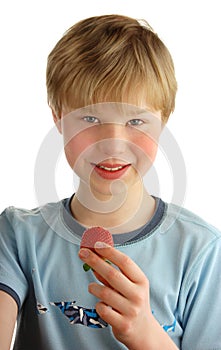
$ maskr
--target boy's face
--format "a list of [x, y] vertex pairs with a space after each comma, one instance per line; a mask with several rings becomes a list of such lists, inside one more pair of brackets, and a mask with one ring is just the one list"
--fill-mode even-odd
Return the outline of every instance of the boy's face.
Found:
[[121, 185], [115, 186], [117, 192], [129, 187], [141, 180], [144, 175], [150, 168], [155, 158], [157, 151], [159, 137], [162, 129], [161, 112], [151, 112], [149, 109], [123, 103], [99, 103], [94, 105], [75, 110], [69, 113], [65, 112], [62, 115], [59, 129], [62, 133], [64, 138], [64, 147], [67, 160], [70, 166], [83, 182], [88, 185], [93, 194], [104, 195], [113, 194], [112, 184], [117, 180]]

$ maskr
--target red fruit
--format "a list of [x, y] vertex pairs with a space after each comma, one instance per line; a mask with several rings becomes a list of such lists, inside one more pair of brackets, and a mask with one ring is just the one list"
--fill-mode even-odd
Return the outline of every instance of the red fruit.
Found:
[[96, 242], [103, 242], [111, 246], [114, 246], [113, 238], [111, 233], [107, 230], [101, 227], [92, 227], [88, 229], [87, 228], [83, 234], [80, 246], [80, 248], [88, 248], [94, 251], [95, 251], [94, 246]]

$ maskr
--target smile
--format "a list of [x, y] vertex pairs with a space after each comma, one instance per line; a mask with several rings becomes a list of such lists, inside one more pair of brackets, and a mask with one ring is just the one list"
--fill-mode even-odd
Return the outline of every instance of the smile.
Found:
[[108, 167], [101, 165], [96, 165], [98, 168], [103, 169], [107, 171], [111, 171], [112, 172], [120, 170], [124, 168], [126, 166], [120, 166], [112, 167]]
[[98, 175], [105, 179], [109, 180], [113, 180], [121, 177], [127, 170], [130, 166], [131, 164], [122, 165], [118, 164], [112, 164], [114, 165], [108, 164], [94, 164], [94, 169]]

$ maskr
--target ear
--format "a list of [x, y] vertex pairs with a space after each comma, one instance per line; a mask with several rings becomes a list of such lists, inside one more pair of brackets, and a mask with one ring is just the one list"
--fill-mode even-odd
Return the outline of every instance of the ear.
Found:
[[58, 116], [55, 111], [51, 108], [53, 119], [56, 126], [60, 134], [61, 133], [62, 135], [61, 121], [61, 117]]

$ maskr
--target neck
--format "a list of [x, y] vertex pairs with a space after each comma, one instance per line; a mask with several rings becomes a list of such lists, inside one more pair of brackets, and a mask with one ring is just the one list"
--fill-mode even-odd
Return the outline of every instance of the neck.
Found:
[[130, 191], [120, 193], [109, 196], [95, 196], [88, 188], [85, 192], [84, 184], [80, 184], [79, 188], [72, 200], [71, 205], [72, 213], [76, 220], [80, 222], [84, 226], [88, 227], [95, 226], [101, 226], [107, 228], [112, 233], [120, 233], [132, 231], [144, 225], [148, 221], [150, 220], [153, 215], [155, 208], [155, 201], [147, 192], [143, 185], [144, 184], [136, 183]]

